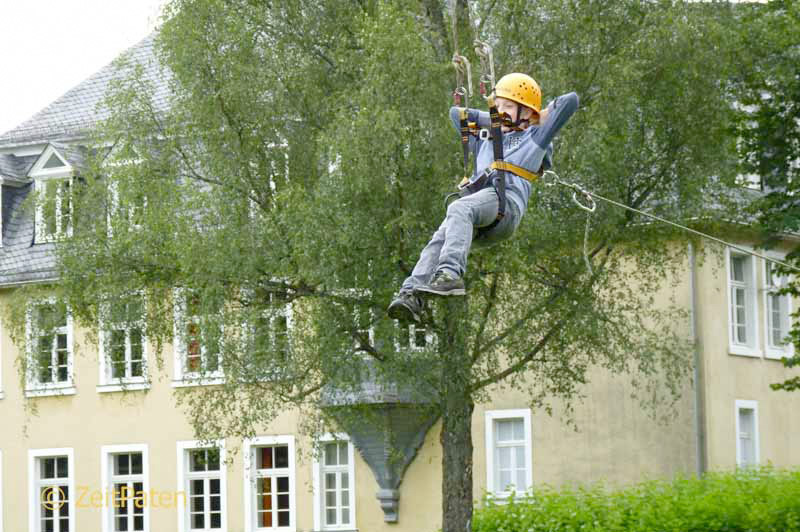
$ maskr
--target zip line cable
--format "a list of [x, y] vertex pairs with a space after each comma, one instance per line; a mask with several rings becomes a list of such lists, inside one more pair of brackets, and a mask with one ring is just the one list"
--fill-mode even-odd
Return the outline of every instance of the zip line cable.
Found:
[[[650, 213], [637, 209], [587, 190], [575, 183], [568, 183], [564, 181], [553, 171], [548, 170], [543, 173], [542, 177], [549, 175], [553, 175], [553, 182], [573, 190], [573, 201], [581, 208], [590, 214], [594, 212], [596, 206], [594, 198], [657, 221], [724, 245], [742, 253], [754, 256], [796, 272], [800, 272], [800, 268], [779, 260], [771, 258], [728, 242], [705, 233], [671, 221]], [[577, 198], [578, 194], [586, 198], [591, 202], [590, 206], [584, 205]]]

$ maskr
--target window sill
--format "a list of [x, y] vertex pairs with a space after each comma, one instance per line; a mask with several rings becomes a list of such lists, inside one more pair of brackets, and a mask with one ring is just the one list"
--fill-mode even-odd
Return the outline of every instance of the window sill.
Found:
[[182, 379], [177, 379], [172, 381], [171, 386], [174, 388], [179, 388], [201, 386], [219, 385], [224, 383], [224, 376], [209, 376], [207, 377], [185, 377]]
[[138, 381], [138, 382], [118, 383], [109, 383], [97, 385], [96, 389], [98, 393], [127, 392], [128, 391], [140, 391], [150, 389], [150, 382]]
[[749, 357], [756, 358], [761, 358], [763, 354], [761, 350], [747, 347], [743, 346], [729, 345], [729, 354], [732, 355]]
[[29, 398], [36, 397], [59, 396], [76, 395], [76, 388], [72, 384], [67, 386], [40, 388], [29, 388], [25, 390], [25, 396]]
[[785, 350], [767, 348], [765, 355], [765, 358], [779, 361], [783, 358], [790, 358], [794, 356], [794, 350], [791, 346]]

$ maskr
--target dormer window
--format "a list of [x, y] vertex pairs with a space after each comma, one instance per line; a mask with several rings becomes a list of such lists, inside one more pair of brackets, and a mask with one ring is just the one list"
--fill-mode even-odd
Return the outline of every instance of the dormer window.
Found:
[[47, 242], [71, 235], [72, 223], [71, 178], [65, 179], [41, 181], [36, 181], [36, 218], [35, 222], [37, 242]]
[[74, 171], [72, 167], [53, 145], [49, 145], [42, 153], [28, 175], [34, 180], [35, 200], [35, 217], [36, 243], [50, 242], [72, 235], [72, 188]]

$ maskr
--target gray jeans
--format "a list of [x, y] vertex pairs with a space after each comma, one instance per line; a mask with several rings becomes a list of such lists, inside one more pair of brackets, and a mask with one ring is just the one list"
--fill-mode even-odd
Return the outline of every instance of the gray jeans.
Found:
[[[449, 205], [445, 219], [423, 250], [411, 274], [402, 284], [401, 291], [410, 291], [419, 286], [428, 284], [437, 271], [444, 271], [461, 278], [466, 270], [467, 258], [473, 239], [477, 234], [477, 228], [488, 226], [495, 220], [498, 210], [498, 197], [493, 187], [487, 187], [473, 194], [460, 198]], [[501, 222], [488, 232], [475, 239], [475, 245], [487, 245], [507, 238], [513, 234], [522, 219], [517, 205], [509, 198], [506, 203], [506, 213]]]

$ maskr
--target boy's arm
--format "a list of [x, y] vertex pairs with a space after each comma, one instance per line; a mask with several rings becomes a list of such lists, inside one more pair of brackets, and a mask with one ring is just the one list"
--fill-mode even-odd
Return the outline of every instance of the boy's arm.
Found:
[[571, 92], [558, 97], [548, 105], [541, 117], [540, 126], [533, 131], [532, 138], [537, 145], [541, 147], [549, 146], [553, 139], [556, 135], [578, 108], [579, 104], [579, 99], [577, 93]]
[[[469, 108], [468, 111], [468, 122], [475, 122], [479, 128], [488, 128], [490, 125], [490, 119], [488, 111], [487, 112]], [[456, 130], [460, 133], [460, 121], [459, 112], [462, 107], [450, 107], [450, 116], [452, 123]]]

